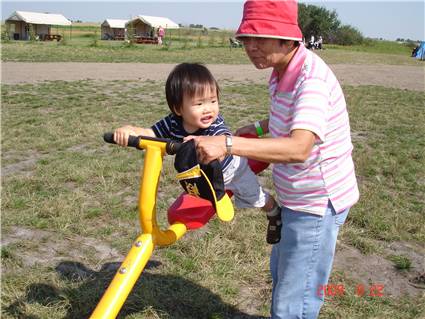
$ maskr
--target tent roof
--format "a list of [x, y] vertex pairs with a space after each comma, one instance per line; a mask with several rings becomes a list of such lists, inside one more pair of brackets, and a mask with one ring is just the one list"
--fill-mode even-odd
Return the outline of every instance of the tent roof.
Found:
[[178, 24], [177, 24], [168, 18], [164, 17], [158, 17], [142, 15], [139, 15], [126, 23], [135, 22], [133, 21], [139, 20], [155, 28], [157, 28], [160, 26], [167, 29], [177, 29], [179, 28]]
[[5, 21], [23, 21], [27, 23], [36, 24], [55, 25], [59, 25], [68, 26], [72, 24], [70, 21], [61, 14], [43, 13], [32, 12], [22, 11], [16, 11]]
[[115, 19], [106, 19], [102, 24], [102, 26], [107, 25], [112, 28], [125, 28], [125, 26], [128, 21], [129, 20]]

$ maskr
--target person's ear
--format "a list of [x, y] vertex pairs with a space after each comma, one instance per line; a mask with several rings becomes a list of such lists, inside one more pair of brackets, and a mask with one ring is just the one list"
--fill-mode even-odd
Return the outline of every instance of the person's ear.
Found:
[[174, 112], [177, 116], [181, 116], [180, 108], [179, 110], [178, 108], [174, 106], [173, 108]]

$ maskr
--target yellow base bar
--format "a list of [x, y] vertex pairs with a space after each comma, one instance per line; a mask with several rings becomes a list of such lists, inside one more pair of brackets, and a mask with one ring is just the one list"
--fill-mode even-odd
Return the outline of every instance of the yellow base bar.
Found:
[[147, 263], [153, 251], [154, 246], [151, 234], [143, 234], [136, 239], [136, 240], [108, 288], [90, 318], [93, 319], [98, 319], [115, 318]]

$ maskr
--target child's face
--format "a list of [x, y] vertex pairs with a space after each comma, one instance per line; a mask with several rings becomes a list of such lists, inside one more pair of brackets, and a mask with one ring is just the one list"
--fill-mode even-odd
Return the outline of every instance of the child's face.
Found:
[[182, 117], [184, 129], [189, 133], [193, 133], [199, 129], [203, 129], [207, 128], [215, 121], [217, 117], [219, 112], [219, 108], [218, 99], [215, 88], [210, 89], [212, 90], [206, 89], [202, 94], [196, 95], [192, 98], [185, 95], [183, 99], [183, 104], [180, 110], [175, 113]]

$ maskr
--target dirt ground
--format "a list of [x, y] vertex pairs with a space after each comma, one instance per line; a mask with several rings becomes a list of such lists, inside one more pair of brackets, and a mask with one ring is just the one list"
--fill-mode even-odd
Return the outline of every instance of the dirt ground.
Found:
[[[400, 297], [408, 295], [413, 296], [425, 295], [424, 287], [425, 265], [425, 248], [418, 244], [402, 242], [384, 243], [384, 254], [399, 254], [407, 256], [413, 265], [409, 271], [400, 271], [395, 268], [392, 262], [376, 254], [364, 255], [357, 249], [342, 243], [338, 241], [333, 270], [343, 272], [356, 284], [352, 287], [345, 287], [354, 291], [356, 285], [362, 285], [366, 289], [370, 289], [372, 285], [380, 285], [384, 288], [382, 292], [385, 296]], [[11, 227], [2, 233], [1, 246], [27, 242], [44, 243], [33, 247], [29, 250], [20, 250], [21, 263], [29, 268], [38, 263], [47, 266], [55, 267], [68, 260], [74, 261], [73, 265], [68, 265], [66, 271], [78, 274], [84, 277], [81, 270], [77, 265], [82, 264], [90, 268], [96, 269], [103, 265], [111, 264], [119, 265], [125, 256], [120, 254], [117, 250], [102, 242], [93, 238], [81, 237], [77, 235], [62, 238], [53, 232], [45, 230], [32, 229], [24, 227]], [[89, 260], [97, 259], [97, 264], [93, 265]]]
[[[164, 81], [174, 65], [170, 64], [120, 63], [47, 63], [3, 62], [1, 66], [2, 76], [1, 83], [6, 84], [31, 83], [43, 81], [53, 81], [58, 80], [69, 81], [89, 79], [100, 80], [160, 80]], [[425, 66], [375, 65], [368, 65], [336, 64], [330, 66], [342, 84], [355, 85], [375, 85], [403, 89], [425, 91]], [[212, 72], [219, 81], [246, 81], [265, 84], [270, 76], [270, 70], [257, 70], [251, 65], [208, 65]]]

